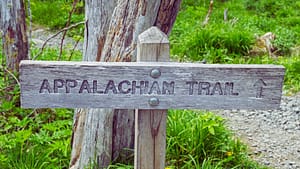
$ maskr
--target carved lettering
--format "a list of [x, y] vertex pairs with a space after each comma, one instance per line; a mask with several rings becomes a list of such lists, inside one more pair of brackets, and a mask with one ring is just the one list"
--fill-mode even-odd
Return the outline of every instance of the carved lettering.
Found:
[[185, 83], [189, 85], [189, 95], [193, 95], [194, 87], [195, 84], [199, 84], [198, 83], [197, 81], [188, 81]]
[[[131, 85], [130, 81], [126, 80], [123, 81], [121, 81], [118, 86], [118, 89], [121, 94], [127, 94], [131, 92], [131, 88], [128, 87]], [[126, 83], [126, 87], [124, 87], [125, 85]]]
[[206, 95], [210, 95], [210, 90], [211, 84], [208, 82], [199, 82], [198, 91], [198, 95], [202, 95], [204, 93], [202, 93], [204, 90], [205, 94]]
[[211, 95], [215, 95], [217, 91], [217, 94], [222, 95], [223, 95], [223, 93], [220, 82], [216, 82], [212, 90]]
[[66, 89], [66, 93], [70, 93], [70, 89], [73, 88], [75, 88], [77, 85], [78, 84], [76, 80], [67, 79], [66, 82], [66, 87], [65, 85]]
[[[196, 81], [187, 81], [186, 83], [188, 86], [189, 95], [229, 95], [236, 96], [240, 95], [236, 92], [234, 92], [234, 83], [232, 82], [226, 82], [224, 83], [218, 82]], [[198, 89], [198, 93], [194, 93], [195, 89], [196, 90]], [[196, 88], [197, 86], [197, 89]]]
[[176, 82], [172, 81], [169, 83], [165, 81], [163, 81], [162, 94], [166, 95], [165, 94], [171, 95], [174, 94], [174, 89], [175, 83]]
[[64, 88], [63, 87], [65, 83], [65, 81], [61, 79], [54, 79], [54, 93], [58, 93], [58, 89], [60, 88]]
[[142, 81], [141, 81], [139, 86], [138, 87], [136, 83], [138, 83], [136, 81], [132, 81], [132, 94], [136, 94], [136, 90], [137, 88], [140, 89], [142, 84]]
[[87, 80], [83, 80], [80, 88], [79, 93], [83, 93], [83, 92], [85, 89], [87, 93], [91, 93], [91, 88]]
[[175, 89], [181, 87], [187, 88], [187, 94], [192, 96], [193, 95], [216, 95], [233, 96], [237, 96], [240, 94], [234, 90], [234, 82], [219, 82], [197, 81], [193, 80], [184, 82], [188, 86], [176, 86], [175, 81], [140, 81], [132, 80], [134, 81], [126, 80], [116, 81], [112, 80], [104, 81], [104, 82], [97, 80], [90, 80], [60, 79], [54, 79], [52, 82], [47, 79], [44, 79], [41, 84], [39, 91], [39, 93], [82, 93], [105, 94], [121, 94], [144, 95], [153, 95], [151, 94], [160, 95], [173, 95], [176, 93]]
[[232, 82], [226, 82], [225, 85], [224, 95], [230, 95], [237, 96], [240, 94], [233, 91], [234, 85], [234, 83]]
[[142, 81], [140, 82], [142, 87], [142, 83], [144, 87], [145, 88], [141, 88], [140, 94], [142, 95], [143, 94], [147, 94], [149, 89], [149, 81]]
[[98, 81], [97, 80], [93, 80], [93, 93], [97, 93], [101, 94], [105, 93], [103, 91], [99, 91], [97, 90], [98, 88]]
[[157, 81], [154, 81], [152, 84], [151, 88], [150, 89], [149, 94], [153, 94], [153, 93], [157, 94], [161, 94], [161, 91], [159, 85]]
[[47, 79], [44, 79], [40, 88], [39, 93], [43, 93], [44, 90], [47, 90], [48, 93], [52, 93], [52, 91], [49, 83]]
[[109, 81], [104, 92], [104, 94], [108, 94], [110, 90], [111, 91], [112, 91], [113, 94], [117, 94], [117, 90], [115, 84], [113, 80], [109, 80]]

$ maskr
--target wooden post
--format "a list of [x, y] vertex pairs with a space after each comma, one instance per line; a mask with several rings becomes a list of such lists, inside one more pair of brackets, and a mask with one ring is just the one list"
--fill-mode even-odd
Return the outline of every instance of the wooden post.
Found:
[[[167, 110], [136, 110], [135, 117], [135, 146], [134, 169], [163, 169], [165, 165], [166, 133], [166, 126]], [[169, 41], [166, 35], [156, 27], [152, 27], [139, 35], [137, 45], [137, 62], [154, 62], [156, 61], [165, 62], [169, 61]], [[161, 73], [158, 68], [149, 72], [150, 76], [155, 79], [156, 78], [158, 79]], [[149, 104], [152, 106], [159, 104], [159, 100], [154, 96], [149, 99]]]

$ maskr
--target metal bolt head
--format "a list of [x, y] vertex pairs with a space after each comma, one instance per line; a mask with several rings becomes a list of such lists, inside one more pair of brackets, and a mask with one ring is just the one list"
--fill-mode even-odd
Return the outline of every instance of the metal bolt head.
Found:
[[154, 97], [152, 98], [150, 98], [149, 101], [149, 105], [151, 106], [155, 106], [159, 105], [159, 99]]
[[152, 78], [156, 78], [160, 77], [161, 73], [159, 69], [152, 69], [150, 75]]

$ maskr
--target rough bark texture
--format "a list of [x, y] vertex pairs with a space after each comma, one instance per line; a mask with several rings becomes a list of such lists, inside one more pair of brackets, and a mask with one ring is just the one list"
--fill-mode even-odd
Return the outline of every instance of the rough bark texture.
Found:
[[17, 72], [19, 68], [19, 64], [21, 60], [28, 58], [28, 41], [26, 33], [26, 29], [25, 16], [24, 5], [22, 0], [1, 0], [0, 5], [1, 5], [0, 10], [1, 10], [0, 14], [0, 18], [1, 22], [0, 24], [2, 32], [3, 52], [6, 57], [6, 65], [9, 71], [13, 72]]
[[[106, 166], [110, 163], [112, 151], [112, 128], [113, 114], [111, 109], [75, 109], [73, 128], [72, 141], [72, 148], [70, 164], [70, 168], [76, 169], [83, 168], [90, 164], [96, 164], [100, 166]], [[84, 44], [83, 59], [85, 61], [100, 61], [102, 51], [106, 38], [111, 17], [111, 13], [114, 9], [116, 4], [115, 0], [108, 0], [104, 1], [98, 0], [87, 0], [85, 3], [85, 21], [86, 19]]]
[[161, 3], [159, 11], [154, 25], [158, 27], [163, 32], [168, 35], [170, 34], [171, 30], [172, 27], [176, 19], [176, 17], [180, 7], [180, 4], [181, 0], [163, 0]]
[[[128, 62], [136, 60], [136, 44], [138, 35], [144, 31], [157, 23], [159, 27], [164, 27], [164, 32], [170, 32], [176, 17], [181, 0], [124, 0], [86, 0], [86, 24], [84, 48], [84, 61], [123, 61]], [[121, 153], [124, 148], [128, 148], [133, 149], [134, 143], [134, 110], [128, 110], [94, 109], [80, 109], [75, 112], [74, 120], [72, 144], [72, 153], [70, 167], [75, 168], [83, 168], [89, 163], [96, 162], [100, 168], [107, 166], [112, 160], [122, 157]], [[168, 13], [171, 15], [164, 15]], [[87, 121], [91, 119], [94, 121]]]
[[[28, 58], [28, 39], [26, 33], [25, 13], [23, 1], [21, 0], [0, 0], [0, 35], [2, 35], [2, 39], [3, 55], [5, 56], [2, 61], [2, 65], [5, 65], [7, 69], [4, 73], [4, 79], [6, 82], [8, 87], [5, 90], [5, 96], [4, 96], [6, 100], [12, 100], [13, 96], [11, 93], [14, 89], [16, 84], [17, 84], [17, 80], [12, 76], [18, 74], [19, 66], [20, 61]], [[15, 106], [19, 106], [19, 101], [15, 102]]]

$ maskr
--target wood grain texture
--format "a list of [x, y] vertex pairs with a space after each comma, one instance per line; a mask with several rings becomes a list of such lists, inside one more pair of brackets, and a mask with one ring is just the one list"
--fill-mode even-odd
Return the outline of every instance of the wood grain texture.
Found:
[[[21, 103], [23, 108], [54, 107], [64, 107], [75, 108], [73, 107], [94, 108], [102, 107], [111, 108], [116, 108], [167, 109], [167, 108], [186, 109], [274, 109], [279, 107], [282, 89], [284, 73], [284, 67], [275, 65], [226, 65], [204, 64], [161, 62], [156, 63], [152, 62], [122, 63], [103, 63], [81, 62], [57, 62], [35, 61], [22, 61], [20, 74], [21, 88]], [[66, 86], [57, 89], [58, 93], [47, 93], [47, 90], [43, 90], [43, 93], [39, 93], [42, 83], [44, 79], [48, 79], [51, 90], [55, 79], [68, 80], [76, 80], [79, 85], [74, 88], [70, 88], [69, 93], [66, 93]], [[104, 92], [108, 85], [109, 81], [113, 81], [117, 93], [114, 95], [110, 86], [107, 94], [93, 93], [93, 81], [97, 82], [97, 90]], [[174, 82], [174, 94], [163, 94], [163, 82], [169, 83]], [[154, 96], [160, 100], [160, 104], [154, 107], [149, 105], [147, 101]], [[79, 93], [81, 84], [86, 79], [91, 89], [89, 94], [86, 89]], [[149, 82], [148, 92], [145, 92], [139, 88], [135, 87], [135, 92], [133, 92], [134, 86], [139, 86], [144, 82]], [[150, 76], [150, 72], [154, 69], [159, 69], [161, 72], [161, 77], [155, 79]], [[131, 89], [131, 93], [123, 94], [118, 90], [118, 86], [123, 81], [123, 90]], [[192, 82], [195, 82], [192, 96], [190, 93]], [[205, 85], [211, 85], [206, 91]], [[153, 87], [152, 93], [149, 94], [151, 86]], [[199, 91], [199, 84], [203, 89]], [[160, 92], [158, 92], [157, 86], [159, 86]], [[233, 94], [238, 92], [238, 96]], [[128, 84], [124, 82], [128, 80]]]
[[[166, 128], [167, 110], [140, 110], [136, 110], [135, 117], [135, 150], [134, 169], [165, 169], [166, 139]], [[137, 52], [137, 61], [151, 62], [164, 61], [169, 61], [170, 52], [169, 45], [169, 41], [166, 35], [156, 27], [152, 27], [144, 32], [138, 37]], [[153, 77], [157, 78], [156, 76]]]

